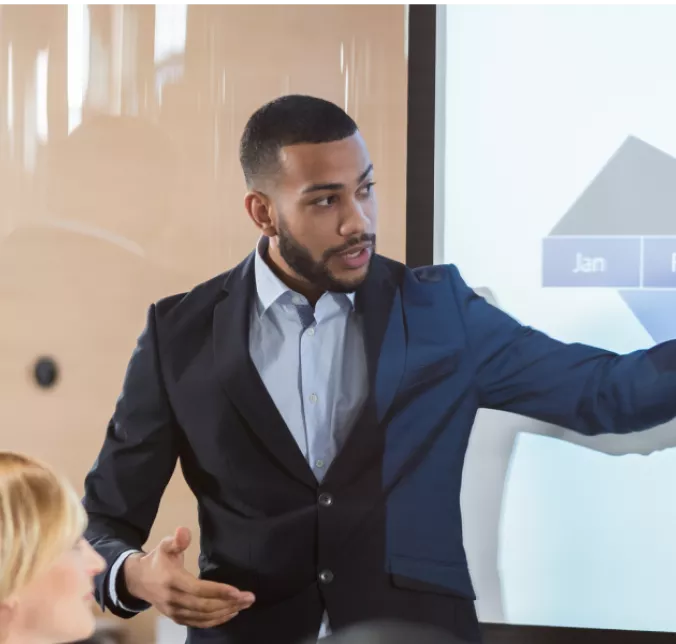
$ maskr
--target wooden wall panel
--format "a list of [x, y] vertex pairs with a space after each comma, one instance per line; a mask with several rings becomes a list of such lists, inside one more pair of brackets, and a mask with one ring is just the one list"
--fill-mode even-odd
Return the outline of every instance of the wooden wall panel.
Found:
[[[24, 451], [46, 459], [67, 474], [79, 489], [98, 452], [132, 350], [150, 303], [229, 268], [251, 251], [257, 236], [242, 207], [244, 185], [237, 159], [237, 142], [247, 118], [262, 103], [289, 92], [311, 93], [337, 102], [356, 118], [369, 145], [376, 169], [380, 207], [379, 252], [404, 261], [405, 244], [407, 79], [405, 47], [406, 9], [402, 6], [133, 6], [119, 5], [21, 6], [1, 5], [0, 10], [0, 404], [1, 447]], [[196, 528], [196, 505], [180, 474], [176, 474], [165, 496], [150, 545], [180, 524]], [[40, 355], [53, 357], [61, 373], [55, 387], [40, 390], [33, 377], [33, 364]], [[152, 642], [153, 612], [127, 623], [139, 642]], [[195, 570], [197, 549], [193, 547], [189, 559]]]

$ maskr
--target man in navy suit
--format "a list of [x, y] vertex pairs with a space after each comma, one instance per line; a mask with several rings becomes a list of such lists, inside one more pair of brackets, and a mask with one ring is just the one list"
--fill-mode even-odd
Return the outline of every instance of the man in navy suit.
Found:
[[[656, 425], [676, 416], [676, 342], [624, 356], [581, 345], [565, 345], [517, 322], [470, 290], [452, 264], [413, 270], [375, 254], [376, 204], [371, 160], [355, 122], [337, 106], [316, 98], [289, 95], [265, 105], [250, 118], [241, 141], [240, 156], [247, 183], [246, 210], [261, 234], [260, 244], [242, 264], [184, 294], [168, 297], [151, 306], [100, 454], [86, 481], [85, 503], [90, 519], [88, 538], [110, 567], [97, 583], [98, 601], [116, 614], [126, 618], [151, 605], [189, 629], [189, 643], [292, 643], [328, 635], [361, 622], [399, 620], [441, 629], [464, 641], [478, 641], [480, 636], [462, 538], [460, 496], [463, 461], [473, 420], [480, 406], [511, 411], [590, 434], [630, 432]], [[165, 487], [178, 460], [199, 505], [201, 550], [199, 580], [190, 576], [180, 565], [190, 537], [182, 527], [147, 553], [143, 549]]]

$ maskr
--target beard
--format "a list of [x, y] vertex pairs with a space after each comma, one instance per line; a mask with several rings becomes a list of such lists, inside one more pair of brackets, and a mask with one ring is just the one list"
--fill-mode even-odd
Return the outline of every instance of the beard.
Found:
[[332, 275], [328, 266], [329, 259], [335, 255], [348, 251], [351, 247], [363, 243], [370, 243], [375, 253], [376, 234], [368, 233], [350, 238], [344, 245], [325, 251], [321, 260], [317, 261], [313, 258], [309, 250], [294, 239], [280, 218], [278, 229], [278, 246], [281, 257], [294, 272], [320, 290], [339, 293], [352, 293], [364, 281], [365, 276], [350, 280], [340, 280]]

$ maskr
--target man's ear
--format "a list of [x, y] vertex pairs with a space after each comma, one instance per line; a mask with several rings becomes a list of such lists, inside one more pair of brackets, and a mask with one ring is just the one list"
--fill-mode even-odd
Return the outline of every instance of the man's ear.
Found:
[[272, 215], [272, 208], [270, 200], [265, 194], [255, 190], [251, 190], [246, 194], [244, 202], [246, 210], [248, 214], [258, 229], [266, 236], [272, 237], [277, 235], [277, 230]]

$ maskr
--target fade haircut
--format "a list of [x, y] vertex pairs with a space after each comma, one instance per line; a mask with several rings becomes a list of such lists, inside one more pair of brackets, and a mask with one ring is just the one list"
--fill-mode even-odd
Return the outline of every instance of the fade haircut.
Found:
[[250, 118], [244, 130], [240, 143], [240, 160], [247, 186], [252, 189], [260, 179], [274, 176], [280, 169], [280, 152], [283, 147], [299, 144], [312, 143], [316, 144], [337, 141], [350, 137], [358, 130], [356, 123], [346, 112], [336, 105], [323, 99], [302, 95], [287, 95], [274, 100], [259, 108]]

